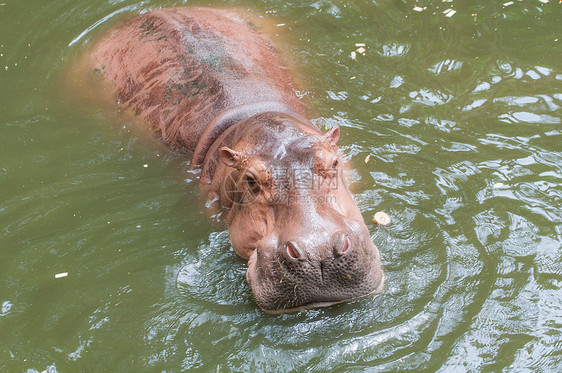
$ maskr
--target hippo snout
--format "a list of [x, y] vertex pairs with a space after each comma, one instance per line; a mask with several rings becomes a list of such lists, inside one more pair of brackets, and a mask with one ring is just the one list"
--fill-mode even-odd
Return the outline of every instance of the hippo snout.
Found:
[[[343, 232], [336, 232], [330, 240], [330, 245], [326, 251], [326, 258], [320, 261], [332, 261], [341, 256], [347, 253], [351, 246], [350, 240], [347, 234]], [[282, 248], [279, 249], [284, 256], [289, 260], [305, 261], [309, 259], [308, 252], [305, 244], [300, 240], [296, 240], [287, 241]], [[314, 260], [313, 256], [312, 260]]]
[[328, 306], [372, 295], [378, 292], [382, 287], [383, 278], [378, 251], [374, 244], [369, 239], [365, 241], [359, 235], [345, 231], [337, 231], [327, 237], [323, 244], [311, 244], [312, 237], [283, 239], [273, 238], [264, 239], [250, 257], [248, 265], [247, 278], [257, 303], [265, 312], [276, 313], [298, 311], [304, 309]]
[[[288, 260], [295, 260], [304, 261], [308, 259], [308, 255], [307, 253], [306, 246], [301, 240], [297, 240], [286, 241], [284, 249], [282, 247], [281, 250]], [[349, 249], [351, 245], [350, 239], [346, 233], [342, 232], [339, 232], [334, 234], [331, 240], [331, 252], [334, 258], [345, 254]], [[330, 252], [329, 249], [327, 252], [329, 257]]]

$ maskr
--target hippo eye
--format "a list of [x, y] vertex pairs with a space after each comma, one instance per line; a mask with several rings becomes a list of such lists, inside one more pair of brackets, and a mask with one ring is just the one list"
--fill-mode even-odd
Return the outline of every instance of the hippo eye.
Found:
[[337, 160], [334, 160], [332, 167], [334, 169], [338, 167], [339, 163], [340, 162], [336, 159]]
[[251, 190], [256, 190], [258, 187], [258, 183], [256, 179], [253, 175], [248, 173], [245, 177], [245, 180], [248, 186]]
[[250, 175], [247, 175], [246, 177], [246, 181], [249, 186], [254, 186], [256, 183], [256, 181], [254, 177]]

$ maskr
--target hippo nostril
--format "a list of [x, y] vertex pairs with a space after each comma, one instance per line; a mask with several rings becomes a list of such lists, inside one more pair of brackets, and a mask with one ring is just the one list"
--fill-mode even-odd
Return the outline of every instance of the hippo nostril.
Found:
[[292, 258], [295, 259], [299, 259], [300, 257], [300, 253], [292, 242], [288, 242], [286, 245], [288, 255]]
[[349, 249], [350, 243], [349, 237], [346, 235], [345, 234], [344, 245], [344, 246], [342, 250], [342, 253], [344, 253]]
[[333, 245], [335, 255], [337, 256], [342, 255], [350, 249], [351, 243], [349, 238], [347, 234], [346, 234], [342, 232], [338, 233], [334, 239], [334, 247]]

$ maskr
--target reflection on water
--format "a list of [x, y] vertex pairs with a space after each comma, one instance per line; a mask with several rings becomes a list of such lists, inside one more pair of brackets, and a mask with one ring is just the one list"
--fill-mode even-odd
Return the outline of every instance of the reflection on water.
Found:
[[[385, 290], [377, 297], [334, 307], [280, 316], [265, 315], [256, 306], [244, 278], [246, 264], [232, 252], [224, 226], [216, 222], [217, 212], [204, 207], [186, 160], [129, 131], [130, 124], [122, 119], [109, 119], [91, 107], [76, 109], [60, 91], [60, 76], [69, 60], [124, 14], [178, 4], [183, 1], [57, 1], [46, 4], [30, 1], [0, 5], [0, 143], [0, 371], [183, 370], [222, 371], [373, 371], [562, 371], [562, 242], [561, 66], [559, 56], [560, 5], [556, 2], [426, 1], [339, 2], [328, 0], [312, 2], [247, 1], [243, 4], [280, 16], [293, 43], [287, 58], [297, 65], [307, 92], [303, 96], [314, 123], [321, 127], [342, 126], [341, 148], [355, 167], [347, 175], [367, 223], [381, 209], [392, 217], [390, 227], [368, 225], [381, 252], [386, 275]], [[67, 271], [67, 278], [53, 277]]]

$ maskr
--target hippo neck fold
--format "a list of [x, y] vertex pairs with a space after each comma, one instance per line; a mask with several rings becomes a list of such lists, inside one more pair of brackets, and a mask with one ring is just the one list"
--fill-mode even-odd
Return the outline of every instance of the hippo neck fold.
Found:
[[200, 138], [192, 156], [191, 167], [193, 169], [198, 168], [202, 166], [208, 153], [212, 146], [223, 133], [232, 126], [260, 113], [271, 112], [278, 112], [290, 115], [305, 123], [309, 123], [304, 117], [283, 103], [272, 101], [266, 101], [240, 105], [226, 110], [217, 115], [206, 127]]

